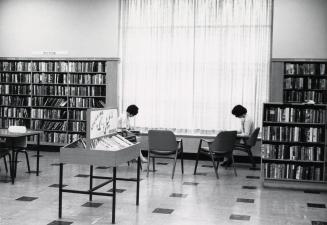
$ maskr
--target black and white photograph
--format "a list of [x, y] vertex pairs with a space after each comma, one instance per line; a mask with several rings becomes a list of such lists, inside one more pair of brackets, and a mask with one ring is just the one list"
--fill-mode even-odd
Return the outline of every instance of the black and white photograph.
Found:
[[327, 0], [0, 0], [0, 225], [289, 225], [327, 225]]

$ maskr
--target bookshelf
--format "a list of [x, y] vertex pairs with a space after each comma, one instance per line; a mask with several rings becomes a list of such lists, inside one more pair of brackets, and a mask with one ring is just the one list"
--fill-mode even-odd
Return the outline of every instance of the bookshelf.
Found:
[[58, 145], [60, 146], [69, 143], [86, 136], [86, 112], [88, 108], [103, 108], [108, 102], [108, 85], [110, 76], [116, 76], [117, 69], [118, 59], [114, 58], [0, 58], [0, 128], [6, 128], [11, 125], [24, 125], [30, 129], [43, 131], [41, 138], [41, 144]]
[[309, 100], [313, 100], [316, 104], [327, 104], [327, 60], [289, 60], [283, 62], [283, 102], [294, 103], [298, 103], [305, 102]]
[[284, 103], [265, 103], [263, 109], [263, 125], [262, 170], [263, 184], [269, 186], [272, 184], [276, 186], [299, 187], [301, 183], [308, 188], [327, 188], [327, 176], [326, 172], [327, 166], [327, 162], [326, 152], [327, 146], [326, 142], [327, 138], [327, 105], [319, 104]]

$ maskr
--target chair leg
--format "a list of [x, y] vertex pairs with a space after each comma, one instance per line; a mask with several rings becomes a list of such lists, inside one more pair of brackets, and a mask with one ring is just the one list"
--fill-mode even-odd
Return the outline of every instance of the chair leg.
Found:
[[172, 175], [172, 180], [174, 177], [175, 170], [177, 159], [178, 151], [176, 151], [176, 155], [175, 155], [173, 168]]
[[247, 151], [252, 164], [252, 167], [255, 168], [256, 166], [252, 153], [251, 149], [247, 149], [249, 150]]
[[5, 155], [3, 158], [5, 167], [6, 173], [8, 173], [8, 169], [6, 160]]
[[26, 159], [28, 169], [28, 173], [31, 173], [30, 168], [29, 160], [27, 151], [24, 151]]
[[155, 157], [152, 158], [153, 163], [152, 168], [153, 166], [153, 172], [155, 172]]
[[181, 159], [181, 166], [182, 174], [184, 174], [184, 170], [183, 157], [183, 147], [181, 150], [181, 157], [180, 155]]
[[147, 178], [149, 176], [149, 172], [150, 162], [150, 151], [148, 151], [148, 157], [147, 170]]
[[232, 155], [231, 159], [232, 157], [232, 164], [234, 169], [234, 173], [236, 177], [237, 175], [237, 174], [234, 161], [234, 156]]
[[217, 179], [219, 179], [218, 172], [218, 165], [216, 168], [216, 164], [213, 156], [211, 152], [210, 151], [211, 158], [213, 165], [214, 169]]
[[198, 163], [200, 152], [201, 147], [202, 143], [202, 139], [200, 139], [199, 146], [198, 145], [198, 150], [196, 160], [194, 171], [194, 176], [196, 174]]
[[196, 161], [194, 171], [194, 176], [196, 174], [198, 163], [199, 157], [199, 153], [200, 155], [199, 150], [196, 157]]

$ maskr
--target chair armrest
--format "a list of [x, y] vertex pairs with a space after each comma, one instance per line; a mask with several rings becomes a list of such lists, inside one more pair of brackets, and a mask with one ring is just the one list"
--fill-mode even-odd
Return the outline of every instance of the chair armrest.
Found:
[[215, 141], [212, 139], [205, 139], [201, 138], [201, 140], [208, 143], [209, 144], [210, 144]]
[[245, 134], [237, 134], [237, 138], [246, 140], [250, 138], [250, 136]]

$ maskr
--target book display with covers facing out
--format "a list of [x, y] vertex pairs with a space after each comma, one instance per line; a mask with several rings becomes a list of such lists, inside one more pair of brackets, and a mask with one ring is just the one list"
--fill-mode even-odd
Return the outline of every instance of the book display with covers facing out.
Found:
[[60, 153], [60, 158], [62, 162], [95, 165], [116, 165], [137, 158], [139, 155], [139, 143], [133, 143], [123, 137], [117, 133], [117, 128], [118, 116], [117, 109], [107, 108], [101, 109], [87, 109], [86, 138], [81, 138], [61, 148]]
[[[265, 103], [263, 115], [262, 152], [262, 173], [264, 185], [272, 181], [277, 182], [311, 182], [317, 185], [317, 183], [326, 184], [327, 178], [326, 172], [327, 166], [326, 148], [327, 112], [327, 105], [321, 104], [285, 103]], [[311, 71], [309, 66], [305, 71]]]
[[89, 108], [105, 108], [107, 91], [107, 77], [112, 65], [114, 65], [110, 62], [118, 63], [118, 59], [96, 58], [64, 58], [60, 59], [50, 58], [1, 58], [0, 61], [0, 128], [6, 128], [11, 125], [23, 125], [31, 129], [44, 131], [41, 137], [41, 144], [62, 145], [69, 143], [80, 138], [86, 137], [86, 110]]

